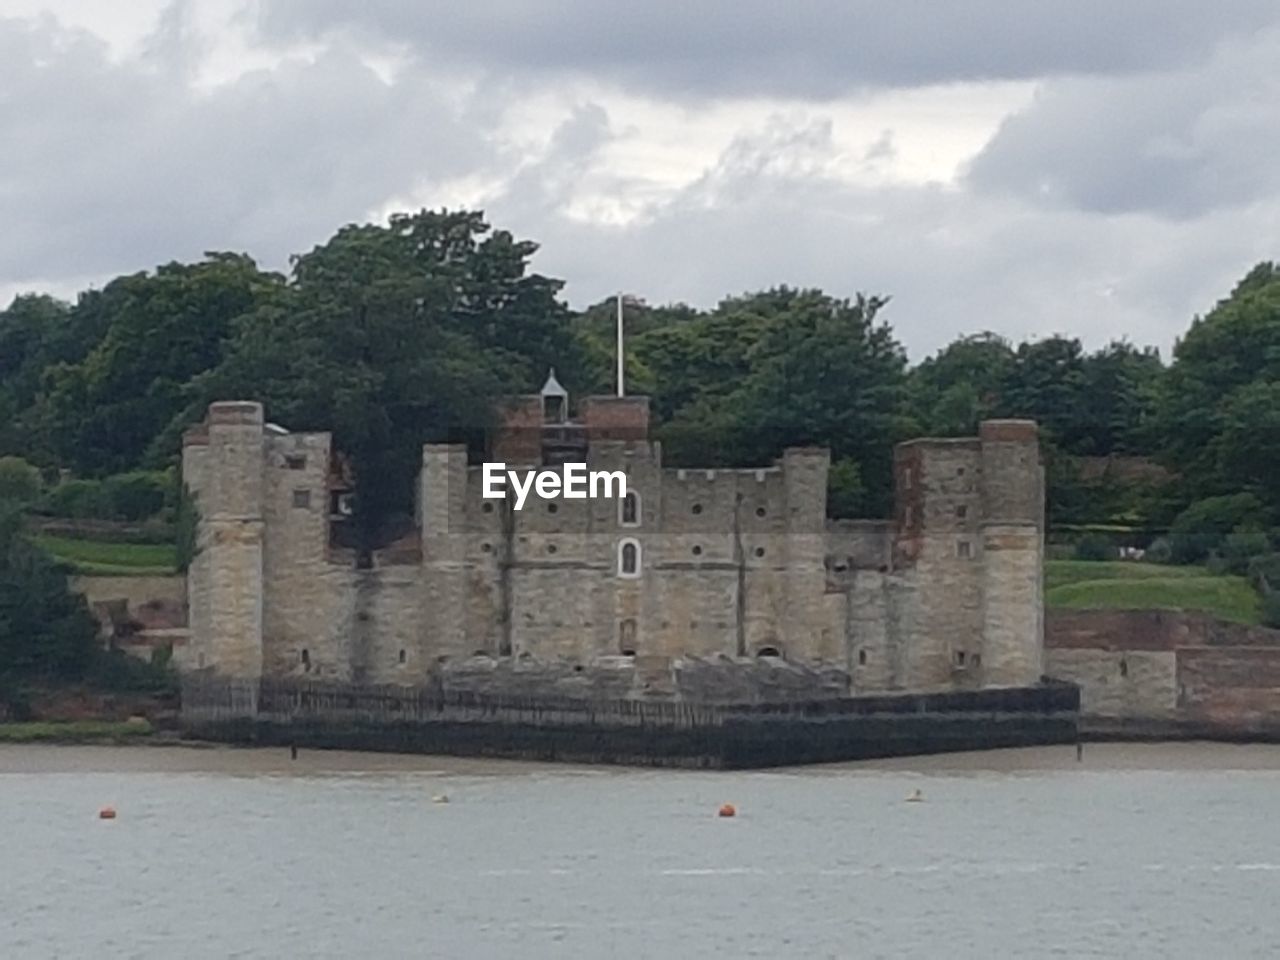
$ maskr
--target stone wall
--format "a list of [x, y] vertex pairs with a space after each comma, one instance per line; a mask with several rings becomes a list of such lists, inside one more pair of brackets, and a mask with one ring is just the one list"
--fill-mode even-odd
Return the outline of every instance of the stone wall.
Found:
[[987, 686], [1016, 686], [1036, 682], [1042, 673], [1043, 623], [1041, 610], [1044, 545], [1043, 479], [1036, 425], [1029, 421], [984, 421], [978, 438], [923, 439], [900, 444], [895, 451], [896, 535], [893, 547], [893, 569], [912, 590], [898, 594], [892, 634], [904, 647], [894, 653], [893, 683], [905, 689], [960, 689]]
[[214, 667], [229, 676], [251, 678], [263, 675], [263, 624], [265, 611], [264, 558], [265, 515], [264, 504], [266, 432], [262, 405], [254, 403], [230, 402], [211, 405], [204, 431], [189, 434], [184, 443], [183, 476], [197, 501], [200, 513], [195, 556], [189, 572], [189, 601], [192, 644], [190, 654], [197, 668]]
[[175, 664], [181, 669], [187, 665], [187, 583], [184, 575], [168, 576], [78, 576], [71, 579], [71, 588], [84, 596], [100, 627], [100, 635], [104, 643], [143, 659], [150, 659], [154, 650], [166, 647], [173, 651]]
[[1080, 684], [1082, 717], [1097, 731], [1124, 734], [1234, 736], [1280, 736], [1280, 630], [1223, 622], [1202, 614], [1155, 610], [1128, 611], [1051, 611], [1048, 617], [1046, 671], [1052, 677]]
[[[588, 470], [624, 472], [637, 509], [633, 520], [617, 499], [541, 500], [534, 492], [518, 512], [512, 499], [484, 499], [481, 470], [457, 444], [424, 446], [415, 507], [416, 526], [389, 547], [362, 554], [343, 540], [335, 454], [328, 433], [293, 434], [266, 424], [257, 403], [214, 404], [206, 424], [186, 437], [183, 472], [200, 509], [199, 550], [190, 571], [191, 643], [183, 669], [350, 683], [419, 686], [435, 682], [443, 666], [483, 657], [510, 663], [566, 664], [578, 676], [616, 677], [613, 658], [634, 658], [635, 691], [676, 697], [710, 687], [753, 689], [753, 658], [765, 658], [775, 681], [782, 662], [816, 691], [837, 673], [845, 690], [944, 690], [1034, 684], [1040, 676], [1041, 479], [1034, 423], [1000, 421], [980, 438], [914, 441], [897, 449], [897, 516], [892, 521], [827, 521], [828, 451], [794, 447], [769, 466], [750, 469], [665, 468], [659, 443], [634, 437], [648, 415], [644, 398], [601, 398], [586, 405], [593, 442], [585, 449]], [[530, 454], [537, 397], [509, 408], [506, 437], [513, 458]], [[672, 664], [723, 662], [736, 663], [737, 679], [692, 686]]]

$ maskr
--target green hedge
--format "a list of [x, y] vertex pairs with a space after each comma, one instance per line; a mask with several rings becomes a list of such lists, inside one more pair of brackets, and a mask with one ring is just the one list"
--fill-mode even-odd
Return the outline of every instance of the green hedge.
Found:
[[39, 502], [39, 512], [48, 516], [77, 519], [140, 522], [172, 512], [178, 498], [173, 477], [168, 471], [134, 471], [101, 479], [68, 479], [47, 491]]

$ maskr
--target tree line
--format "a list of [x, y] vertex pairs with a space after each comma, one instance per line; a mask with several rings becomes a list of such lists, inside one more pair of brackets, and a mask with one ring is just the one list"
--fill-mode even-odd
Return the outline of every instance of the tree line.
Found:
[[[85, 481], [172, 469], [183, 433], [215, 398], [262, 399], [271, 419], [293, 429], [329, 429], [354, 462], [360, 491], [358, 513], [369, 522], [406, 506], [421, 443], [448, 438], [480, 444], [495, 397], [535, 389], [551, 365], [576, 395], [613, 389], [614, 305], [610, 300], [574, 312], [560, 296], [563, 282], [530, 269], [536, 244], [490, 226], [477, 211], [425, 211], [392, 216], [385, 225], [349, 225], [278, 273], [264, 270], [245, 254], [223, 252], [118, 278], [67, 303], [43, 294], [19, 295], [0, 315], [0, 454], [32, 463], [55, 489], [59, 477]], [[628, 303], [628, 387], [652, 398], [657, 433], [672, 464], [728, 466], [766, 463], [789, 444], [818, 444], [832, 449], [831, 506], [836, 515], [883, 515], [891, 505], [891, 445], [914, 435], [970, 435], [985, 417], [1033, 417], [1042, 425], [1050, 477], [1050, 517], [1057, 524], [1112, 524], [1164, 529], [1199, 500], [1247, 496], [1227, 511], [1268, 530], [1280, 513], [1280, 270], [1263, 262], [1205, 316], [1193, 319], [1166, 364], [1154, 349], [1119, 341], [1091, 351], [1069, 334], [1016, 343], [984, 331], [961, 337], [913, 366], [893, 330], [889, 295], [838, 297], [816, 290], [783, 287], [727, 298], [712, 308]], [[1110, 470], [1097, 458], [1141, 458], [1151, 469]], [[63, 502], [96, 502], [86, 489]]]
[[[330, 429], [356, 472], [358, 522], [369, 536], [384, 519], [409, 510], [421, 443], [452, 439], [480, 448], [497, 397], [536, 390], [551, 365], [578, 396], [613, 390], [614, 301], [574, 311], [561, 298], [562, 281], [530, 270], [537, 244], [491, 227], [477, 211], [423, 211], [392, 216], [385, 225], [347, 225], [280, 273], [262, 269], [246, 254], [221, 252], [114, 279], [68, 303], [43, 294], [19, 295], [0, 315], [0, 687], [15, 677], [102, 674], [134, 682], [126, 658], [96, 653], [95, 626], [82, 598], [67, 591], [66, 572], [36, 547], [21, 517], [32, 512], [137, 521], [163, 516], [180, 532], [190, 525], [176, 470], [182, 433], [217, 399], [261, 399], [271, 419], [294, 430]], [[1155, 350], [1121, 340], [1091, 351], [1068, 334], [1015, 343], [985, 331], [963, 336], [913, 366], [893, 331], [889, 295], [832, 296], [819, 290], [782, 287], [726, 298], [712, 308], [628, 303], [627, 384], [652, 398], [655, 432], [673, 466], [731, 466], [765, 464], [789, 445], [820, 444], [833, 451], [829, 503], [834, 516], [885, 515], [892, 500], [891, 445], [910, 436], [970, 436], [984, 417], [1031, 417], [1041, 423], [1048, 468], [1049, 520], [1060, 527], [1160, 533], [1161, 560], [1214, 562], [1252, 576], [1269, 598], [1280, 571], [1280, 267], [1262, 262], [1180, 337], [1167, 364]], [[1079, 550], [1105, 555], [1109, 547], [1085, 536]], [[1268, 621], [1280, 623], [1280, 602], [1269, 601]]]

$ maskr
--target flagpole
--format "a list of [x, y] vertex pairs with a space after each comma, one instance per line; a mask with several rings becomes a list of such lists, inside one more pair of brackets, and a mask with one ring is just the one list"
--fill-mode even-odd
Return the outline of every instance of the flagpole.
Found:
[[617, 396], [621, 398], [625, 395], [624, 388], [623, 320], [623, 294], [620, 290], [617, 296], [616, 336], [617, 376]]

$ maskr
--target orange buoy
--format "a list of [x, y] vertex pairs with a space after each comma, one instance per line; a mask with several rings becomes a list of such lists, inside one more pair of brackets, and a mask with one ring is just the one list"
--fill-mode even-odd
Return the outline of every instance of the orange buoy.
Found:
[[115, 819], [117, 815], [116, 811], [113, 807], [107, 806], [99, 810], [99, 818], [105, 820]]
[[736, 809], [734, 805], [730, 803], [724, 803], [719, 809], [718, 816], [724, 818], [734, 817], [736, 814]]

